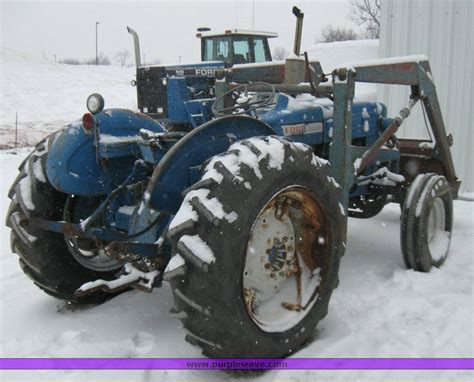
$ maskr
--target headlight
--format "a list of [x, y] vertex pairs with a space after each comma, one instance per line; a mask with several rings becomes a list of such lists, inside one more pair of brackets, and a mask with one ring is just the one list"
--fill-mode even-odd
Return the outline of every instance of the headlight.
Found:
[[101, 112], [104, 108], [105, 103], [104, 99], [101, 95], [97, 93], [93, 93], [87, 98], [86, 105], [90, 113], [95, 114]]

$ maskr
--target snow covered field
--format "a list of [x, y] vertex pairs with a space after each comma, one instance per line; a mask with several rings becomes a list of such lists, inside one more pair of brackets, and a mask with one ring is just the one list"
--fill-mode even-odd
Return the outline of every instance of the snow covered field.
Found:
[[12, 147], [14, 142], [15, 113], [18, 112], [19, 140], [23, 146], [27, 143], [33, 144], [49, 133], [56, 130], [69, 123], [80, 118], [86, 110], [86, 99], [91, 93], [99, 92], [104, 96], [106, 103], [106, 108], [119, 107], [123, 108], [136, 109], [136, 96], [135, 89], [130, 84], [135, 74], [135, 69], [131, 67], [105, 66], [70, 65], [60, 64], [32, 57], [11, 49], [2, 48], [0, 59], [0, 92], [2, 103], [0, 109], [0, 145]]
[[[299, 357], [474, 357], [473, 327], [474, 313], [473, 290], [474, 203], [455, 201], [455, 224], [450, 257], [441, 269], [433, 269], [429, 275], [406, 270], [402, 261], [399, 242], [399, 207], [391, 204], [377, 217], [366, 221], [350, 219], [347, 250], [341, 266], [339, 287], [333, 295], [328, 316], [320, 323], [315, 340], [295, 355]], [[9, 230], [2, 225], [0, 257], [0, 357], [200, 357], [200, 351], [184, 341], [184, 333], [178, 321], [169, 317], [168, 312], [172, 304], [171, 293], [167, 283], [150, 295], [134, 291], [121, 295], [102, 305], [74, 311], [66, 304], [48, 296], [35, 287], [19, 268], [17, 257], [9, 248]], [[377, 380], [415, 380], [421, 376], [440, 381], [457, 380], [470, 380], [471, 372], [387, 372], [383, 371], [351, 372], [330, 371], [320, 372], [301, 371], [295, 372], [274, 371], [256, 376], [257, 380], [302, 381], [315, 377], [319, 380], [355, 380], [373, 378]], [[202, 371], [170, 371], [154, 372], [137, 371], [133, 372], [87, 372], [93, 379], [135, 381], [169, 378], [180, 380], [214, 381], [232, 379], [227, 373]], [[28, 149], [0, 151], [1, 193], [1, 216], [5, 216], [8, 207], [7, 190], [16, 175], [16, 167], [27, 154]], [[31, 374], [24, 372], [3, 373], [6, 379], [31, 380], [84, 380], [84, 372], [44, 372]]]
[[[0, 97], [1, 101], [0, 114], [0, 147], [14, 147], [15, 113], [18, 113], [19, 142], [21, 146], [32, 145], [51, 132], [81, 117], [86, 110], [85, 103], [88, 96], [95, 91], [104, 95], [106, 109], [114, 107], [136, 109], [136, 89], [129, 84], [135, 77], [135, 67], [71, 65], [60, 64], [27, 55], [21, 52], [2, 47], [0, 58]], [[326, 74], [345, 62], [377, 58], [378, 51], [378, 40], [362, 40], [324, 44], [316, 44], [308, 52], [311, 59], [319, 60]], [[358, 99], [363, 100], [373, 99], [377, 88], [372, 84], [358, 84], [356, 90]]]
[[[365, 221], [350, 219], [347, 250], [341, 266], [339, 287], [333, 295], [328, 316], [320, 324], [314, 341], [297, 353], [296, 357], [474, 357], [474, 308], [473, 289], [474, 203], [455, 201], [455, 223], [450, 257], [442, 268], [426, 274], [405, 270], [402, 260], [399, 241], [399, 207], [391, 204], [376, 218]], [[20, 271], [16, 255], [9, 249], [9, 230], [1, 224], [0, 267], [0, 357], [200, 357], [200, 351], [184, 341], [184, 333], [178, 322], [167, 315], [173, 301], [167, 284], [150, 295], [134, 291], [121, 295], [102, 305], [77, 310], [44, 294]], [[104, 95], [107, 107], [136, 108], [135, 89], [128, 85], [134, 74], [134, 68], [67, 66], [26, 57], [18, 52], [3, 51], [1, 65], [0, 144], [11, 144], [14, 115], [18, 110], [21, 133], [32, 143], [44, 134], [80, 117], [85, 109], [85, 98], [96, 90]], [[235, 376], [220, 372], [198, 371], [106, 371], [16, 372], [1, 373], [0, 380], [89, 380], [141, 381], [156, 380], [211, 381], [232, 380]], [[414, 380], [463, 381], [472, 380], [474, 373], [463, 371], [444, 372], [332, 371], [273, 371], [268, 373], [247, 375], [243, 379], [282, 381]], [[353, 42], [320, 45], [311, 50], [311, 57], [320, 59], [326, 72], [345, 61], [376, 58], [377, 42]], [[30, 149], [0, 151], [1, 192], [0, 216], [5, 217], [8, 207], [7, 191], [17, 173], [16, 169]], [[373, 95], [376, 89], [370, 85], [359, 92], [361, 98]]]

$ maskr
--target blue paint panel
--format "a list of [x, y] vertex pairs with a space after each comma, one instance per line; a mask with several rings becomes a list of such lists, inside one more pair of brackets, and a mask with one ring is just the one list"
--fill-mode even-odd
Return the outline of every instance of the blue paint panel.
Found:
[[270, 135], [274, 133], [270, 127], [258, 120], [245, 116], [233, 116], [214, 120], [190, 132], [168, 151], [156, 167], [148, 188], [151, 195], [150, 206], [156, 210], [175, 213], [181, 204], [182, 200], [181, 192], [192, 184], [190, 168], [201, 165], [207, 159], [213, 156], [226, 151], [233, 142], [250, 137]]
[[[101, 135], [106, 134], [115, 137], [121, 137], [136, 136], [141, 128], [159, 132], [166, 131], [156, 122], [147, 116], [123, 109], [108, 109], [96, 115], [97, 127], [93, 134], [86, 134], [82, 126], [82, 121], [78, 121], [68, 126], [61, 132], [57, 136], [49, 151], [46, 169], [46, 173], [49, 180], [54, 187], [62, 192], [79, 195], [90, 196], [105, 194], [127, 177], [132, 170], [136, 157], [140, 152], [137, 143], [126, 145], [109, 145], [100, 143]], [[107, 162], [102, 163], [101, 158], [108, 159]]]
[[[317, 123], [323, 123], [323, 128], [321, 132], [308, 133], [304, 134], [287, 135], [287, 137], [293, 140], [311, 145], [316, 145], [324, 143], [330, 143], [332, 140], [333, 116], [333, 111], [331, 105], [327, 105], [325, 101], [318, 105], [311, 105], [312, 101], [308, 101], [308, 107], [295, 106], [294, 101], [289, 103], [289, 99], [287, 95], [279, 94], [275, 107], [268, 111], [260, 114], [260, 118], [265, 122], [271, 126], [278, 135], [284, 136], [284, 126], [293, 125]], [[367, 144], [373, 143], [379, 134], [379, 122], [381, 118], [386, 117], [387, 110], [384, 104], [374, 102], [355, 102], [352, 107], [352, 136], [354, 139], [367, 137]]]
[[[129, 156], [135, 156], [141, 153], [137, 139], [140, 137], [139, 130], [144, 129], [159, 133], [160, 132], [167, 132], [162, 126], [150, 117], [140, 113], [136, 113], [125, 109], [109, 109], [100, 113], [95, 116], [98, 122], [98, 130], [97, 144], [100, 158], [109, 158]], [[110, 136], [120, 138], [114, 142], [107, 143], [106, 136]], [[127, 136], [130, 139], [127, 141]]]
[[96, 154], [96, 149], [94, 145], [94, 135], [90, 134], [86, 134], [82, 126], [82, 121], [79, 121], [67, 126], [62, 132], [57, 135], [49, 151], [46, 168], [46, 172], [48, 179], [53, 186], [60, 191], [67, 193], [90, 195], [99, 195], [105, 192], [106, 188], [106, 184], [102, 166], [98, 162]]
[[169, 78], [167, 88], [168, 92], [167, 93], [168, 121], [175, 123], [189, 123], [189, 118], [188, 113], [186, 109], [185, 102], [191, 99], [191, 94], [187, 86], [185, 77], [176, 77], [174, 78]]

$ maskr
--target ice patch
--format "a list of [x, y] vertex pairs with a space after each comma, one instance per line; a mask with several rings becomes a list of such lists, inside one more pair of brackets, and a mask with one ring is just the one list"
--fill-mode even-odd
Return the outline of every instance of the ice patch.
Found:
[[363, 131], [367, 133], [368, 131], [369, 133], [369, 122], [368, 120], [364, 120], [363, 129]]
[[125, 206], [120, 206], [117, 211], [122, 214], [127, 215], [132, 215], [136, 207], [137, 206], [129, 206], [123, 205]]
[[340, 203], [339, 204], [340, 212], [342, 216], [345, 216], [346, 215], [345, 212], [343, 205]]
[[378, 115], [382, 115], [383, 111], [383, 107], [381, 103], [377, 102], [376, 103], [376, 110]]
[[255, 139], [251, 141], [261, 152], [261, 156], [268, 158], [269, 162], [269, 168], [275, 168], [280, 170], [284, 161], [284, 153], [285, 155], [284, 145], [282, 141], [274, 137], [268, 137], [267, 140]]
[[362, 116], [364, 119], [368, 119], [370, 118], [370, 114], [368, 112], [366, 107], [365, 106], [362, 110]]
[[411, 205], [413, 198], [414, 194], [419, 190], [421, 181], [422, 181], [423, 177], [424, 176], [420, 175], [418, 176], [417, 176], [410, 186], [409, 190], [405, 203], [406, 209], [409, 209]]
[[41, 160], [39, 157], [38, 159], [34, 160], [33, 165], [33, 174], [35, 177], [35, 178], [44, 183], [46, 182], [46, 177], [45, 177], [42, 165]]
[[189, 220], [195, 221], [196, 222], [198, 221], [198, 217], [197, 213], [193, 208], [187, 199], [185, 198], [178, 211], [171, 222], [169, 226], [169, 230], [170, 230]]
[[183, 235], [179, 241], [183, 243], [191, 252], [203, 262], [209, 264], [213, 263], [216, 259], [213, 252], [209, 247], [206, 242], [205, 242], [197, 235], [191, 236], [187, 235]]
[[451, 233], [447, 231], [443, 231], [435, 234], [434, 236], [428, 244], [430, 253], [432, 260], [437, 261], [441, 260], [447, 252], [449, 248], [451, 237]]
[[138, 135], [132, 136], [115, 136], [107, 134], [100, 134], [99, 137], [99, 143], [106, 144], [106, 145], [121, 144], [126, 144], [142, 142], [143, 138], [142, 137]]
[[205, 189], [199, 189], [191, 191], [187, 194], [183, 203], [189, 203], [196, 196], [202, 204], [213, 214], [213, 216], [221, 220], [226, 219], [230, 223], [234, 222], [239, 216], [234, 212], [227, 213], [225, 212], [222, 204], [217, 198], [213, 197], [209, 199], [208, 196], [211, 190]]
[[362, 185], [374, 184], [384, 186], [395, 186], [399, 183], [405, 182], [405, 178], [402, 175], [391, 172], [384, 166], [373, 173], [367, 176], [359, 176], [357, 179], [357, 184]]
[[184, 260], [179, 254], [175, 254], [170, 260], [164, 272], [164, 273], [168, 273], [186, 264]]
[[83, 292], [100, 287], [104, 287], [112, 290], [127, 284], [140, 280], [140, 285], [147, 289], [151, 289], [153, 284], [154, 279], [161, 273], [157, 270], [148, 272], [144, 272], [137, 269], [130, 263], [126, 263], [123, 268], [124, 273], [122, 274], [116, 279], [108, 281], [106, 280], [100, 279], [90, 282], [83, 284], [77, 291]]
[[20, 180], [19, 184], [20, 188], [21, 199], [28, 210], [35, 210], [35, 206], [32, 200], [32, 185], [31, 178], [28, 172], [28, 167], [26, 164], [24, 168], [25, 170], [26, 176]]
[[284, 95], [288, 97], [288, 101], [287, 110], [291, 112], [292, 111], [302, 110], [310, 108], [315, 108], [320, 107], [323, 114], [324, 119], [330, 119], [333, 115], [333, 101], [327, 98], [317, 98], [309, 94], [301, 94], [294, 97], [288, 95]]

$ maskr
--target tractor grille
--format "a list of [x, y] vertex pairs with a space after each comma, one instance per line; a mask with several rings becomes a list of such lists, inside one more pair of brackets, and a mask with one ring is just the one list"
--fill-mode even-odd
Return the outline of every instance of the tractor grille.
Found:
[[137, 69], [137, 89], [138, 107], [141, 112], [149, 114], [153, 114], [159, 117], [163, 118], [167, 117], [168, 110], [167, 109], [167, 86], [166, 71], [165, 67], [142, 67]]

